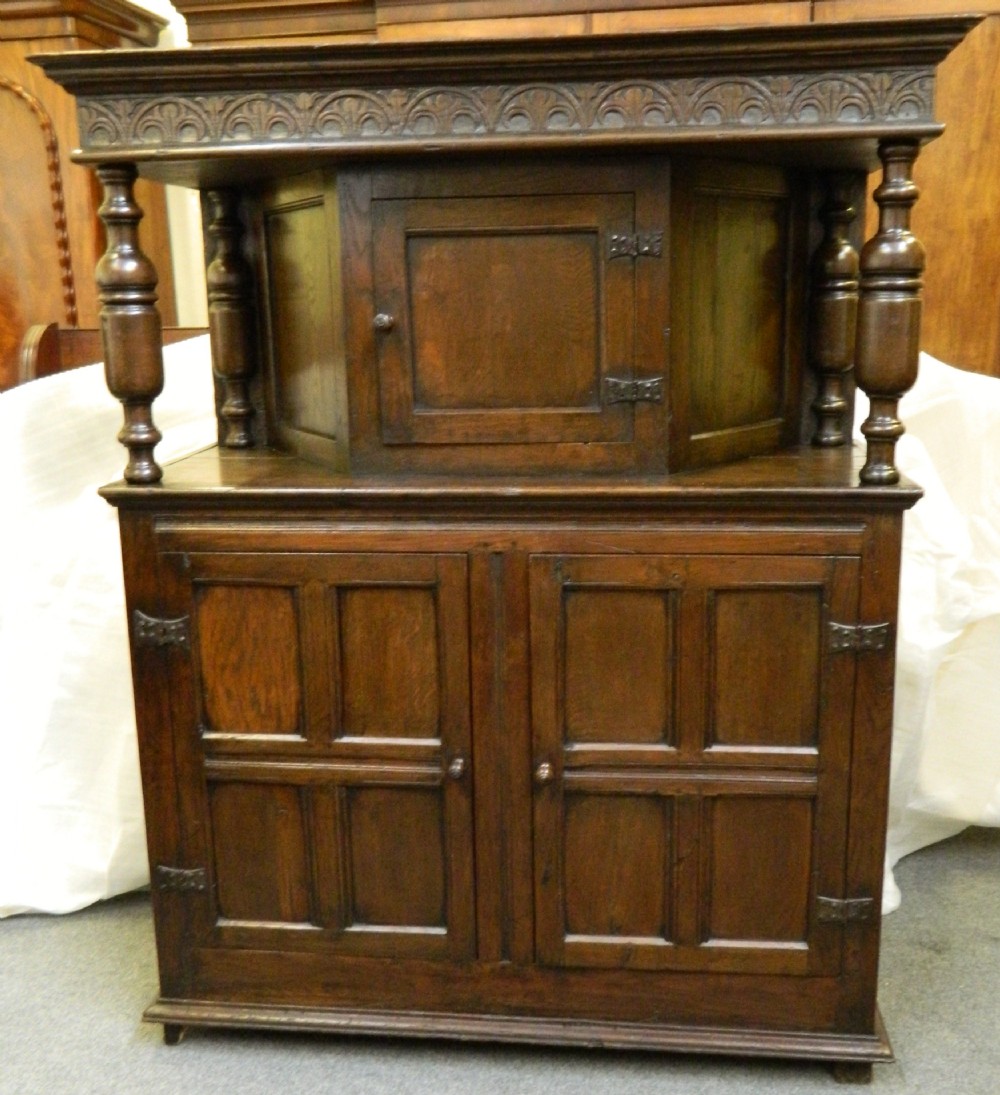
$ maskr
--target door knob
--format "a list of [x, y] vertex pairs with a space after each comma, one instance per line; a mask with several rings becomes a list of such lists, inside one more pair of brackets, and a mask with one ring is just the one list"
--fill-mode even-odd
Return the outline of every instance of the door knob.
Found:
[[395, 317], [388, 313], [380, 312], [375, 315], [373, 321], [373, 325], [376, 331], [383, 332], [387, 332], [393, 329], [395, 322]]
[[540, 785], [550, 784], [553, 780], [555, 775], [554, 767], [550, 762], [546, 761], [541, 763], [536, 767], [534, 775], [535, 782]]
[[466, 759], [462, 756], [457, 756], [452, 759], [447, 768], [447, 774], [449, 778], [456, 781], [462, 779], [466, 772], [467, 766]]

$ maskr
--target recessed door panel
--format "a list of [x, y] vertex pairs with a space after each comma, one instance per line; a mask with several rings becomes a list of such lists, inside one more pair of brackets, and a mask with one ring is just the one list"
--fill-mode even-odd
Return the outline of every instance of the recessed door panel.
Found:
[[294, 587], [204, 582], [195, 586], [194, 613], [197, 642], [199, 679], [203, 705], [203, 733], [298, 735], [302, 733], [303, 681], [302, 651], [299, 639], [299, 604]]
[[444, 931], [447, 924], [446, 895], [445, 832], [441, 796], [436, 789], [365, 787], [352, 788], [347, 795], [347, 840], [350, 851], [349, 920], [350, 927], [423, 927]]
[[441, 703], [441, 643], [434, 587], [355, 585], [338, 587], [337, 595], [342, 706], [340, 732], [345, 736], [437, 739], [440, 735]]
[[564, 660], [563, 694], [565, 698], [564, 735], [569, 742], [598, 742], [667, 743], [673, 730], [675, 605], [666, 589], [622, 589], [574, 586], [566, 588], [563, 602]]
[[766, 943], [806, 946], [810, 924], [811, 871], [813, 862], [813, 802], [808, 798], [721, 795], [707, 800], [704, 826], [706, 889], [704, 930], [706, 943], [739, 945]]
[[715, 591], [709, 603], [710, 629], [712, 740], [718, 745], [776, 747], [815, 747], [819, 725], [820, 675], [822, 658], [823, 586], [792, 588], [758, 587]]
[[209, 814], [213, 846], [218, 915], [223, 921], [287, 925], [308, 924], [311, 920], [308, 833], [303, 799], [298, 788], [241, 782], [211, 783], [208, 790]]

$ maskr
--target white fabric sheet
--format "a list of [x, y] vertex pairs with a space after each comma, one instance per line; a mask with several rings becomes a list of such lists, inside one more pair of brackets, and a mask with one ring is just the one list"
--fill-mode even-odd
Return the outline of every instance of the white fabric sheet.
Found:
[[[0, 546], [0, 916], [30, 910], [65, 912], [142, 885], [148, 880], [115, 511], [96, 495], [97, 486], [120, 475], [124, 453], [116, 441], [121, 409], [106, 393], [100, 367], [90, 367], [29, 384], [0, 396], [0, 511], [9, 517]], [[888, 867], [906, 853], [971, 824], [1000, 825], [1000, 459], [1000, 381], [961, 372], [924, 355], [918, 384], [902, 403], [908, 432], [898, 446], [899, 464], [927, 491], [905, 525]], [[164, 438], [156, 453], [164, 461], [214, 442], [215, 425], [207, 337], [165, 350], [166, 387], [154, 410]], [[887, 908], [899, 899], [888, 870]]]
[[[0, 916], [23, 911], [67, 912], [144, 884], [148, 879], [116, 512], [96, 494], [98, 487], [121, 476], [125, 452], [115, 439], [123, 418], [119, 404], [107, 393], [100, 365], [87, 367], [29, 383], [0, 395], [0, 511], [5, 519], [0, 546]], [[166, 384], [153, 413], [165, 437], [156, 454], [163, 461], [214, 442], [214, 402], [207, 336], [168, 347], [164, 353]]]
[[[904, 527], [897, 661], [896, 694], [884, 911], [894, 909], [901, 899], [890, 870], [901, 857], [971, 825], [1000, 826], [1000, 458], [1000, 380], [958, 370], [923, 353], [917, 383], [901, 402], [900, 415], [908, 430], [897, 445], [897, 465], [924, 488], [925, 496], [907, 516]], [[859, 394], [857, 424], [867, 415], [867, 401]]]

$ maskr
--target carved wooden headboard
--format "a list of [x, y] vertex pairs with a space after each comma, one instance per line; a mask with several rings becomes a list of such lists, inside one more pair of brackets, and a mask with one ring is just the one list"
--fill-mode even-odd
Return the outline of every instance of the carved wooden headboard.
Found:
[[[96, 211], [100, 197], [90, 173], [69, 161], [78, 140], [74, 101], [26, 59], [33, 53], [155, 44], [164, 20], [121, 0], [0, 0], [0, 291], [0, 390], [18, 383], [22, 340], [31, 326], [58, 323], [64, 328], [97, 327], [98, 307], [92, 270], [105, 245]], [[161, 310], [165, 323], [176, 324], [164, 198], [161, 191], [145, 206], [148, 212], [143, 244], [159, 269]]]
[[[3, 135], [2, 177], [4, 197], [0, 212], [0, 360], [5, 364], [16, 358], [25, 329], [38, 318], [47, 317], [74, 328], [78, 319], [75, 279], [67, 225], [65, 195], [58, 140], [52, 118], [38, 98], [14, 80], [0, 72], [0, 131]], [[5, 367], [1, 384], [9, 387], [15, 379]]]

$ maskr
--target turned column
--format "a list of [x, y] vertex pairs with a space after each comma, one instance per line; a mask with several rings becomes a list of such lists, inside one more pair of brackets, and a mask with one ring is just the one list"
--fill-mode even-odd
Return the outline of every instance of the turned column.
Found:
[[253, 446], [250, 422], [253, 412], [248, 383], [255, 366], [255, 344], [252, 305], [252, 281], [249, 267], [240, 251], [242, 228], [237, 215], [235, 193], [227, 190], [210, 190], [205, 195], [206, 232], [213, 243], [213, 256], [206, 272], [210, 335], [213, 369], [222, 387], [222, 403], [219, 411], [220, 443], [223, 447], [240, 448]]
[[862, 248], [857, 345], [856, 373], [859, 386], [869, 395], [871, 411], [861, 428], [867, 442], [867, 458], [860, 474], [862, 484], [885, 485], [897, 482], [900, 474], [894, 463], [895, 443], [905, 430], [898, 416], [898, 400], [915, 382], [918, 370], [920, 324], [924, 249], [910, 230], [910, 214], [919, 192], [912, 179], [912, 167], [918, 153], [918, 142], [911, 140], [885, 140], [878, 150], [883, 164], [883, 178], [874, 195], [879, 211], [878, 231]]
[[156, 305], [157, 274], [152, 263], [141, 251], [138, 241], [138, 226], [143, 214], [134, 197], [133, 185], [138, 173], [133, 164], [105, 164], [95, 169], [104, 189], [104, 200], [98, 212], [107, 232], [107, 250], [97, 263], [96, 276], [101, 304], [100, 317], [107, 385], [111, 393], [123, 403], [125, 423], [117, 438], [128, 449], [129, 459], [123, 475], [128, 483], [149, 484], [160, 481], [163, 472], [153, 458], [153, 449], [162, 437], [152, 421], [152, 403], [162, 390], [163, 378], [161, 321]]
[[825, 233], [813, 258], [811, 275], [812, 293], [810, 340], [810, 361], [818, 377], [818, 392], [812, 406], [818, 424], [812, 443], [824, 447], [841, 446], [849, 438], [851, 426], [844, 418], [849, 406], [846, 391], [846, 379], [854, 365], [858, 305], [859, 257], [848, 237], [856, 212], [853, 197], [853, 176], [835, 174], [826, 179], [827, 192], [818, 214]]

